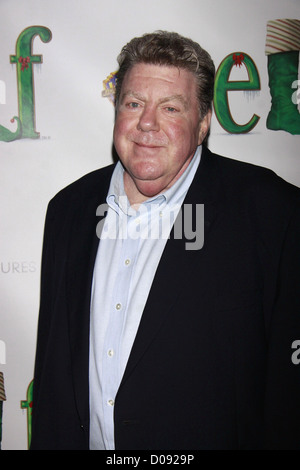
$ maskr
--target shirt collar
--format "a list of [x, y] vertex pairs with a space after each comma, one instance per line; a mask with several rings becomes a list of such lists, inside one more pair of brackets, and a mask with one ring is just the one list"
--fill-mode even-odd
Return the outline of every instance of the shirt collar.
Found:
[[[160, 205], [175, 205], [180, 203], [186, 194], [195, 175], [197, 169], [200, 162], [202, 150], [202, 146], [198, 146], [192, 160], [191, 161], [187, 168], [177, 181], [168, 189], [162, 193], [146, 200], [143, 204], [150, 204], [154, 203]], [[130, 206], [129, 201], [125, 192], [124, 183], [124, 168], [119, 160], [114, 170], [106, 200], [109, 206], [119, 214], [120, 210], [127, 215], [132, 215], [133, 211]]]

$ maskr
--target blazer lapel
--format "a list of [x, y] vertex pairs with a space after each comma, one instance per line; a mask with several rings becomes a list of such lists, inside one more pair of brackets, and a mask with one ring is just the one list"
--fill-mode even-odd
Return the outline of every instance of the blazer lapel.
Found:
[[[174, 228], [167, 243], [156, 273], [133, 346], [131, 352], [121, 385], [126, 381], [128, 377], [146, 350], [150, 345], [161, 325], [172, 310], [172, 308], [176, 302], [176, 297], [190, 277], [194, 264], [198, 262], [202, 255], [201, 251], [186, 250], [186, 243], [190, 241], [184, 236], [184, 229], [182, 239], [174, 239], [173, 234]], [[194, 179], [185, 199], [183, 206], [183, 213], [185, 205], [204, 204], [204, 246], [209, 240], [209, 233], [213, 225], [218, 209], [217, 201], [219, 197], [219, 177], [217, 169], [209, 151], [204, 147], [200, 163]]]
[[89, 418], [89, 352], [90, 298], [94, 264], [99, 242], [96, 232], [96, 227], [100, 220], [96, 215], [97, 206], [106, 202], [105, 201], [108, 190], [112, 172], [111, 169], [105, 179], [99, 181], [94, 191], [87, 191], [87, 196], [82, 198], [76, 209], [76, 213], [73, 219], [73, 223], [71, 229], [71, 237], [69, 245], [67, 281], [67, 294], [71, 357], [73, 381], [78, 412], [83, 423], [87, 425]]

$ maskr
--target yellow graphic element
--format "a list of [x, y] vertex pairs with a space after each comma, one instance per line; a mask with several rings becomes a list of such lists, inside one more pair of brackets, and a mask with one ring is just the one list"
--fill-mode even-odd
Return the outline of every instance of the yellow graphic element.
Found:
[[118, 72], [113, 72], [104, 80], [103, 81], [103, 86], [104, 90], [102, 92], [102, 96], [104, 97], [108, 97], [109, 99], [112, 103], [113, 105], [115, 102], [115, 97], [116, 77], [116, 73]]

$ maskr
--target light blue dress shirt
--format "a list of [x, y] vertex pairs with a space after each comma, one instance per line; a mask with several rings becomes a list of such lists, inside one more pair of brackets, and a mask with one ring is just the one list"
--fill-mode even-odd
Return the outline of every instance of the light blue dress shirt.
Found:
[[130, 205], [124, 189], [123, 178], [124, 171], [120, 162], [115, 167], [107, 197], [108, 209], [102, 231], [94, 268], [91, 303], [90, 330], [90, 354], [89, 367], [90, 389], [90, 450], [114, 450], [114, 402], [138, 328], [156, 270], [173, 224], [198, 167], [201, 156], [201, 147], [200, 145], [188, 167], [178, 180], [165, 192], [147, 200], [136, 211]]

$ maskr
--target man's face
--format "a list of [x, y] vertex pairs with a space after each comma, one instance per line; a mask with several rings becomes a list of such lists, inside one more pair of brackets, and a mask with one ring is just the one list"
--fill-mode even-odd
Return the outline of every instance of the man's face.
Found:
[[200, 123], [196, 84], [196, 80], [192, 73], [186, 70], [175, 67], [163, 66], [142, 63], [136, 65], [126, 73], [122, 86], [114, 130], [114, 142], [116, 150], [126, 170], [124, 176], [125, 190], [131, 203], [138, 202], [155, 195], [172, 186], [185, 170], [190, 162], [198, 145], [202, 142], [208, 130], [210, 122], [210, 112]]

